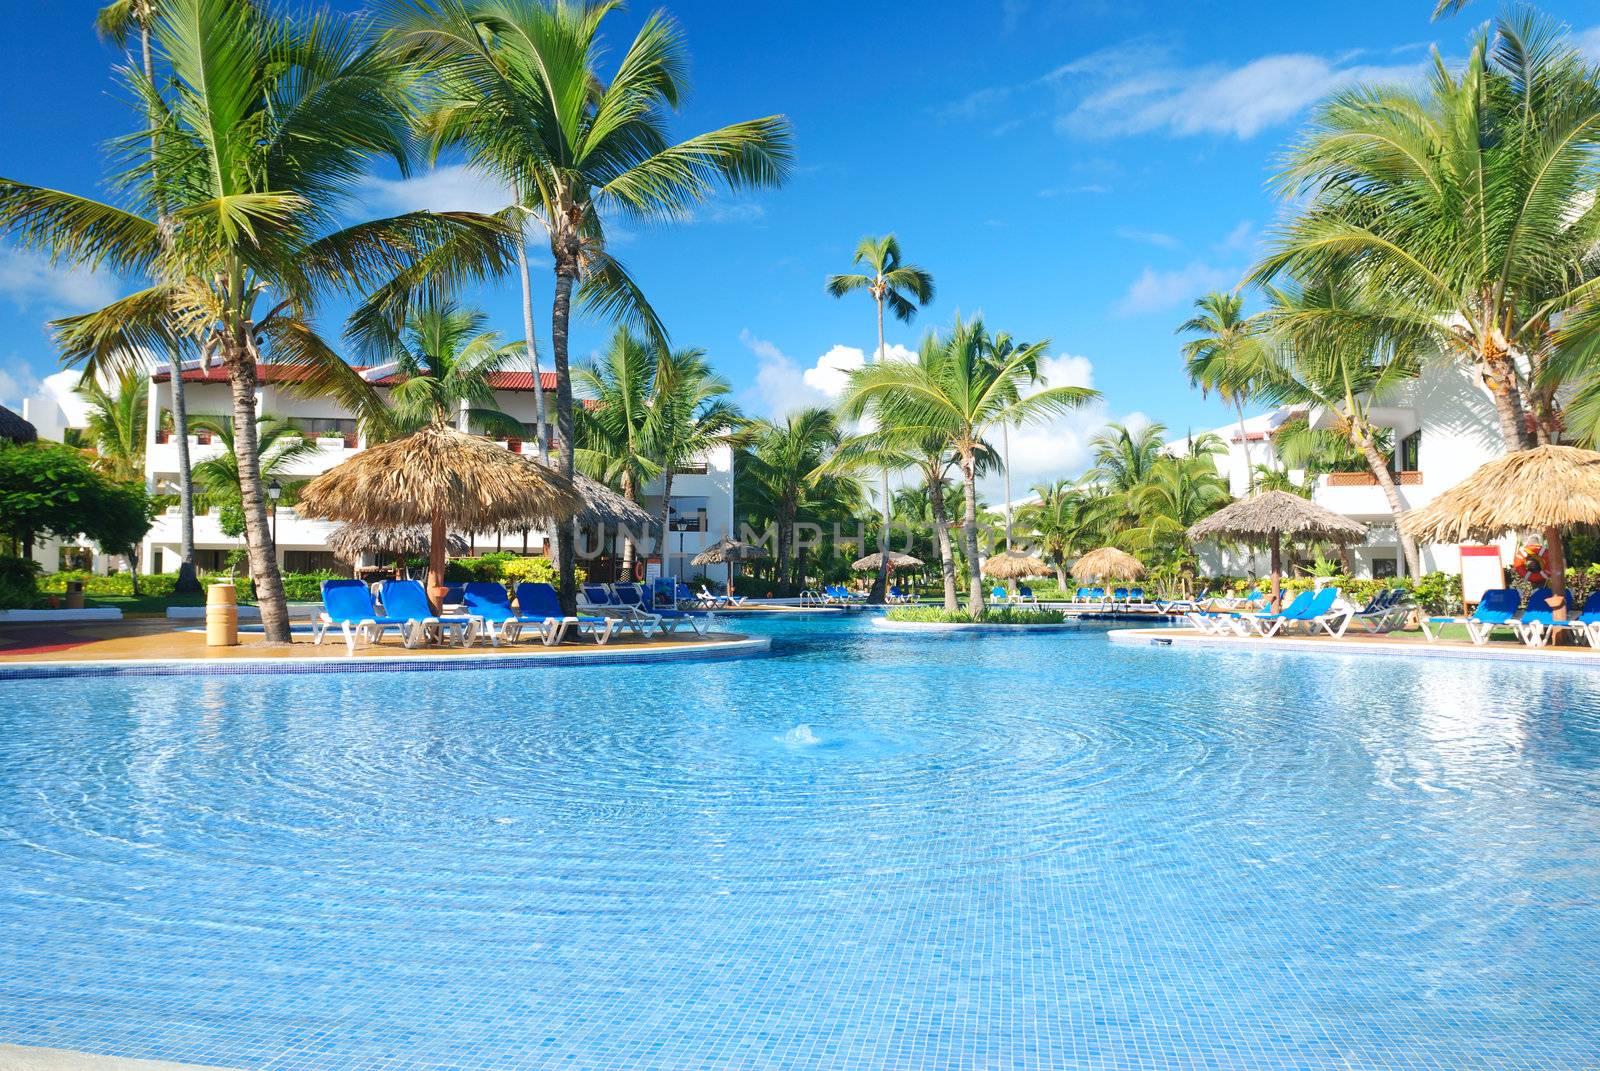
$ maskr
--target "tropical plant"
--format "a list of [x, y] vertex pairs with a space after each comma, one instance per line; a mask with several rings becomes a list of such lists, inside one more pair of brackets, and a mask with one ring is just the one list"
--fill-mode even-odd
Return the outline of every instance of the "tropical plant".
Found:
[[1068, 480], [1059, 480], [1052, 484], [1035, 485], [1033, 490], [1038, 499], [1023, 506], [1017, 518], [1027, 538], [1036, 543], [1044, 559], [1054, 566], [1058, 585], [1065, 590], [1067, 586], [1066, 565], [1069, 560], [1106, 541], [1098, 538], [1095, 511], [1089, 508], [1090, 488], [1075, 486]]
[[1255, 490], [1254, 471], [1244, 413], [1244, 402], [1252, 397], [1266, 358], [1266, 345], [1243, 311], [1243, 297], [1236, 293], [1211, 292], [1193, 302], [1198, 313], [1179, 326], [1178, 332], [1199, 336], [1184, 343], [1182, 351], [1190, 384], [1200, 388], [1203, 395], [1215, 390], [1221, 399], [1234, 407], [1251, 493]]
[[459, 425], [462, 429], [517, 439], [526, 433], [521, 422], [496, 407], [492, 377], [515, 357], [516, 347], [503, 345], [498, 334], [486, 329], [487, 317], [480, 310], [462, 307], [448, 300], [424, 300], [410, 313], [389, 357], [400, 381], [390, 391], [389, 406], [369, 419], [369, 438], [384, 440], [406, 435], [432, 423]]
[[[136, 33], [139, 41], [141, 69], [145, 83], [155, 85], [154, 61], [151, 43], [151, 31], [157, 15], [158, 0], [116, 0], [96, 13], [95, 27], [98, 33], [121, 47]], [[173, 441], [178, 469], [180, 532], [180, 560], [179, 577], [175, 591], [180, 594], [198, 593], [201, 588], [195, 569], [193, 481], [191, 459], [187, 435], [179, 435]], [[173, 418], [176, 427], [187, 427], [187, 400], [182, 365], [182, 340], [178, 331], [168, 332], [165, 350]], [[147, 125], [151, 131], [150, 148], [152, 166], [159, 161], [159, 143], [154, 133], [159, 123], [159, 109], [146, 106]], [[162, 235], [174, 233], [171, 223], [158, 202], [156, 209]]]
[[87, 402], [86, 431], [97, 453], [97, 467], [111, 478], [123, 481], [144, 480], [144, 467], [148, 381], [136, 372], [127, 371], [118, 377], [114, 394], [94, 378], [81, 380], [76, 391]]
[[776, 528], [774, 553], [777, 584], [791, 587], [795, 582], [795, 526], [816, 507], [836, 497], [850, 483], [836, 478], [819, 479], [817, 473], [829, 460], [842, 440], [837, 418], [831, 409], [816, 407], [794, 411], [780, 421], [757, 420], [750, 428], [747, 442], [737, 455], [735, 489], [739, 514], [771, 521]]
[[257, 363], [265, 353], [302, 371], [302, 389], [333, 394], [358, 413], [376, 408], [376, 394], [319, 334], [311, 316], [318, 301], [331, 293], [374, 294], [360, 312], [404, 310], [423, 280], [435, 288], [504, 268], [506, 229], [488, 216], [420, 212], [345, 225], [342, 216], [370, 159], [386, 156], [405, 166], [414, 72], [363, 36], [357, 24], [327, 18], [293, 21], [236, 0], [163, 0], [151, 39], [167, 70], [153, 81], [137, 70], [126, 73], [133, 90], [155, 117], [153, 128], [127, 143], [155, 145], [152, 157], [137, 159], [117, 181], [136, 208], [122, 207], [0, 178], [0, 226], [24, 242], [76, 263], [105, 264], [121, 272], [151, 274], [153, 284], [98, 311], [56, 322], [65, 359], [86, 361], [90, 376], [174, 343], [175, 324], [221, 360], [229, 379], [251, 570], [268, 642], [289, 642], [287, 608], [270, 535], [256, 435]]
[[[613, 0], [580, 3], [521, 0], [392, 0], [389, 6], [392, 37], [436, 72], [441, 88], [426, 125], [436, 145], [464, 145], [477, 165], [509, 181], [523, 210], [547, 231], [553, 260], [552, 351], [557, 384], [556, 410], [563, 470], [570, 478], [575, 467], [573, 397], [568, 353], [570, 312], [575, 289], [589, 308], [645, 326], [656, 342], [665, 344], [665, 331], [635, 281], [607, 251], [602, 210], [651, 221], [680, 218], [721, 184], [732, 189], [780, 183], [790, 160], [790, 126], [780, 115], [746, 121], [671, 143], [666, 124], [688, 89], [686, 54], [680, 28], [661, 11], [647, 17], [608, 80], [601, 72], [601, 24], [620, 4]], [[561, 598], [569, 613], [575, 599], [575, 562], [566, 533], [557, 532]], [[507, 107], [485, 102], [491, 94]]]
[[720, 447], [736, 444], [748, 423], [726, 398], [732, 389], [726, 380], [713, 372], [702, 349], [682, 349], [663, 353], [658, 359], [652, 407], [655, 411], [655, 452], [660, 464], [661, 498], [659, 523], [663, 541], [662, 557], [665, 564], [665, 542], [669, 527], [674, 478], [679, 471]]
[[[1523, 7], [1497, 20], [1493, 37], [1477, 33], [1464, 66], [1453, 72], [1436, 53], [1428, 88], [1356, 86], [1335, 95], [1319, 109], [1304, 137], [1289, 155], [1278, 183], [1286, 196], [1305, 201], [1305, 208], [1277, 234], [1269, 254], [1251, 275], [1258, 282], [1286, 275], [1309, 280], [1349, 271], [1357, 288], [1382, 296], [1381, 308], [1389, 321], [1408, 320], [1446, 355], [1469, 366], [1492, 395], [1505, 448], [1512, 451], [1555, 438], [1561, 425], [1556, 389], [1565, 378], [1592, 384], [1600, 342], [1600, 278], [1594, 273], [1593, 252], [1600, 239], [1600, 205], [1593, 196], [1600, 157], [1600, 83], [1559, 23]], [[1582, 412], [1600, 414], [1600, 403]]]
[[1021, 388], [1033, 381], [1038, 355], [1049, 346], [1046, 340], [1014, 351], [1003, 363], [990, 359], [990, 339], [980, 318], [964, 323], [958, 317], [950, 331], [942, 335], [932, 333], [925, 339], [916, 362], [885, 362], [854, 371], [841, 404], [844, 413], [858, 418], [870, 410], [881, 427], [897, 427], [908, 434], [926, 434], [942, 436], [956, 456], [964, 485], [963, 543], [970, 574], [969, 614], [980, 618], [984, 610], [982, 580], [978, 570], [977, 480], [980, 455], [992, 449], [983, 436], [997, 423], [1021, 424], [1067, 411], [1099, 396], [1093, 389], [1073, 386], [1052, 387], [1024, 396]]
[[1131, 550], [1153, 552], [1166, 562], [1179, 565], [1187, 573], [1195, 561], [1186, 536], [1188, 528], [1232, 500], [1226, 479], [1219, 474], [1215, 458], [1226, 447], [1214, 435], [1191, 440], [1188, 450], [1181, 456], [1163, 455], [1154, 467], [1149, 479], [1132, 494], [1138, 520], [1126, 531], [1126, 543]]
[[[242, 502], [244, 485], [243, 466], [236, 450], [237, 440], [234, 421], [222, 417], [196, 416], [191, 423], [192, 428], [213, 434], [224, 449], [195, 465], [195, 478], [212, 502], [219, 505]], [[263, 483], [286, 480], [296, 463], [317, 455], [319, 448], [315, 442], [304, 437], [290, 419], [263, 415], [256, 420], [253, 438], [258, 451], [257, 470]]]
[[[858, 243], [852, 263], [867, 268], [865, 272], [831, 275], [826, 282], [826, 290], [836, 298], [863, 289], [874, 299], [876, 311], [877, 347], [874, 360], [881, 362], [887, 358], [884, 324], [885, 305], [902, 322], [911, 322], [919, 305], [926, 306], [935, 294], [931, 273], [915, 265], [904, 264], [898, 239], [893, 233], [880, 237], [865, 237]], [[888, 568], [888, 535], [891, 517], [888, 468], [880, 472], [882, 501], [879, 550], [880, 566], [869, 598], [882, 603], [887, 586]]]

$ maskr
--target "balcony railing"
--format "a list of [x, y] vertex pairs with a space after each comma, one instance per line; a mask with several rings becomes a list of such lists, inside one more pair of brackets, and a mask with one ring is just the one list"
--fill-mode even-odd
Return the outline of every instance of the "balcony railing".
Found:
[[[1326, 475], [1326, 487], [1344, 487], [1377, 486], [1378, 481], [1375, 475], [1370, 472], [1334, 472]], [[1395, 484], [1402, 486], [1419, 486], [1423, 484], [1423, 475], [1421, 471], [1409, 471], [1394, 472]]]

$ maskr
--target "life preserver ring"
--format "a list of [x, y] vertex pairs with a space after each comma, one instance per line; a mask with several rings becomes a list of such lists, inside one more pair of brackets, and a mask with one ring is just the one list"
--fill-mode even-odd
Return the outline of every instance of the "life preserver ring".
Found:
[[1519, 577], [1535, 587], [1542, 586], [1546, 579], [1546, 553], [1542, 544], [1531, 542], [1518, 547], [1512, 562], [1512, 569]]

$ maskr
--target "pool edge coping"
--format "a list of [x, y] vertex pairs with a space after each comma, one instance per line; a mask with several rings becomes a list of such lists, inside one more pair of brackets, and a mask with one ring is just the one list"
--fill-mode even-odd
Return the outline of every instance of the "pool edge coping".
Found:
[[1146, 628], [1109, 630], [1106, 634], [1111, 643], [1164, 647], [1195, 647], [1340, 656], [1349, 655], [1400, 658], [1410, 657], [1521, 662], [1584, 668], [1600, 668], [1600, 652], [1563, 654], [1537, 648], [1501, 646], [1480, 646], [1366, 643], [1279, 636], [1266, 640], [1253, 637], [1217, 636], [1190, 631]]
[[766, 655], [771, 651], [771, 637], [739, 634], [739, 638], [710, 644], [649, 649], [637, 646], [608, 650], [602, 647], [571, 653], [551, 654], [519, 653], [410, 656], [400, 655], [366, 658], [287, 658], [267, 656], [224, 659], [110, 659], [87, 661], [47, 660], [0, 663], [0, 681], [62, 678], [154, 676], [217, 676], [436, 671], [464, 672], [537, 666], [544, 667], [643, 664], [671, 661], [709, 661]]

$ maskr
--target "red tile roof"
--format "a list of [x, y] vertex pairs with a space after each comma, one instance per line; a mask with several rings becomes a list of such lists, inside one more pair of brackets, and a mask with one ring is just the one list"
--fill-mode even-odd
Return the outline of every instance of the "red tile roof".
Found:
[[[493, 389], [511, 392], [531, 392], [533, 388], [531, 371], [502, 371], [490, 374], [490, 383]], [[262, 363], [257, 366], [257, 375], [261, 383], [279, 383], [296, 382], [303, 378], [303, 372], [298, 366], [282, 364]], [[220, 364], [204, 368], [186, 369], [183, 374], [184, 383], [226, 383], [228, 379], [225, 367]], [[549, 371], [541, 371], [541, 385], [544, 390], [552, 392], [556, 390], [556, 375]], [[399, 382], [399, 377], [391, 375], [373, 381], [375, 385], [386, 386]], [[169, 373], [160, 371], [154, 377], [157, 382], [166, 382], [170, 377]], [[363, 371], [370, 366], [351, 366], [357, 371]]]

